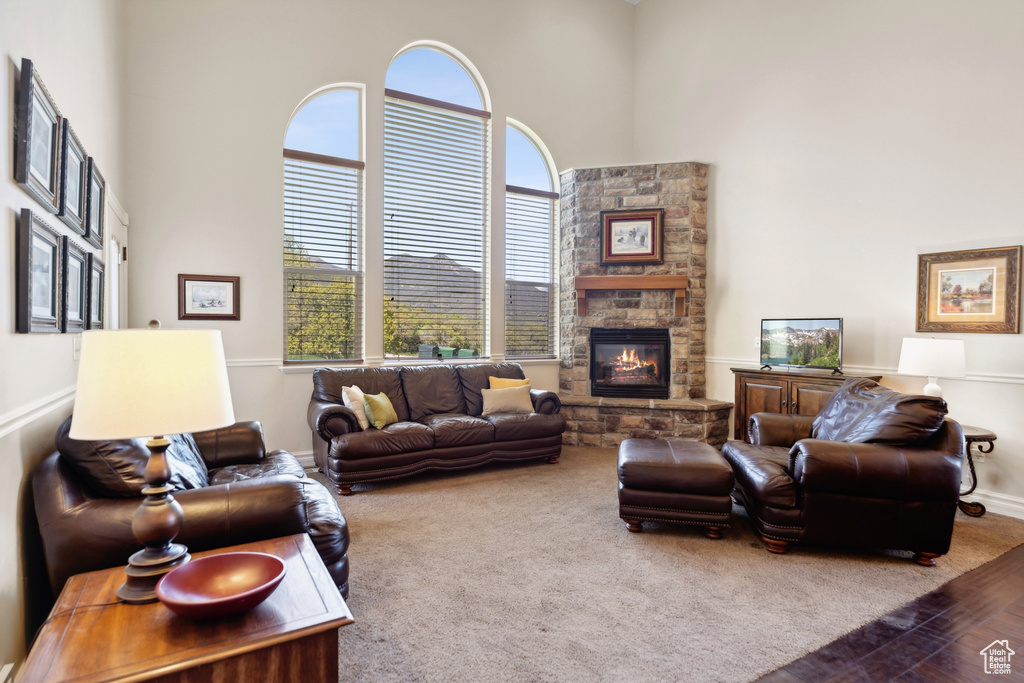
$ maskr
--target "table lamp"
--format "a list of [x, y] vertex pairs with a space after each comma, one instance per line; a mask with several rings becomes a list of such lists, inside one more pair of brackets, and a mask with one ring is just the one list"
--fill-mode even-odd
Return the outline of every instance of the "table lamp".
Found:
[[965, 356], [963, 340], [946, 340], [930, 338], [903, 338], [898, 370], [898, 374], [907, 375], [924, 376], [929, 379], [923, 390], [924, 395], [942, 397], [942, 391], [937, 382], [937, 377], [956, 378], [965, 377]]
[[180, 504], [172, 497], [169, 483], [172, 473], [164, 453], [170, 444], [164, 435], [210, 430], [235, 423], [220, 330], [100, 330], [83, 332], [75, 405], [69, 437], [84, 440], [104, 440], [150, 438], [146, 445], [150, 452], [145, 471], [145, 500], [133, 516], [132, 527], [135, 538], [145, 548], [130, 556], [124, 584], [118, 589], [118, 597], [129, 604], [155, 601], [155, 583], [165, 574], [191, 559], [184, 544], [172, 543], [185, 519]]

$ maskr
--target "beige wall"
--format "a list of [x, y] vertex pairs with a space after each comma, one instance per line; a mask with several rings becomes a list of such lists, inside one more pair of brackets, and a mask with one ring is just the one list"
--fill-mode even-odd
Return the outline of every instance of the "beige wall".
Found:
[[[504, 120], [509, 116], [529, 126], [547, 144], [559, 169], [628, 157], [632, 143], [632, 6], [620, 0], [531, 0], [509, 3], [462, 0], [391, 0], [383, 2], [246, 2], [242, 13], [236, 1], [127, 2], [127, 112], [129, 184], [133, 230], [130, 260], [133, 274], [129, 316], [132, 327], [157, 317], [167, 327], [185, 326], [176, 320], [176, 278], [179, 273], [241, 275], [241, 321], [216, 324], [223, 330], [237, 417], [262, 420], [270, 445], [302, 453], [312, 450], [304, 412], [312, 386], [309, 371], [282, 372], [282, 146], [288, 119], [305, 96], [324, 85], [343, 82], [366, 83], [366, 215], [368, 262], [381, 255], [383, 77], [393, 56], [412, 41], [437, 40], [463, 53], [479, 71], [491, 96], [493, 124], [492, 222], [497, 237], [503, 218]], [[529, 372], [542, 387], [557, 388], [557, 368], [547, 364]], [[382, 347], [381, 321], [371, 317], [367, 323], [367, 355]], [[383, 295], [379, 268], [368, 268], [367, 300]]]
[[[35, 609], [30, 589], [36, 587], [40, 567], [34, 563], [36, 545], [24, 529], [34, 530], [26, 473], [31, 467], [52, 451], [55, 426], [70, 412], [77, 365], [73, 358], [74, 335], [21, 335], [14, 333], [15, 241], [16, 219], [22, 208], [42, 211], [42, 207], [13, 181], [14, 95], [22, 58], [30, 58], [51, 94], [112, 187], [119, 189], [122, 176], [120, 134], [120, 35], [116, 5], [111, 1], [4, 0], [0, 5], [0, 52], [3, 58], [0, 80], [5, 111], [0, 139], [0, 164], [4, 169], [0, 189], [2, 236], [0, 243], [0, 321], [4, 322], [0, 337], [0, 458], [4, 474], [0, 483], [0, 614], [0, 664], [21, 658], [25, 645], [25, 614]], [[64, 234], [68, 232], [61, 222], [54, 217], [44, 219]]]
[[[1020, 38], [1024, 5], [1011, 1], [914, 0], [851, 2], [720, 0], [644, 0], [636, 10], [635, 160], [697, 159], [711, 163], [709, 208], [708, 361], [709, 398], [733, 400], [732, 364], [757, 362], [753, 343], [762, 317], [844, 317], [844, 361], [853, 368], [885, 373], [884, 383], [904, 390], [920, 391], [924, 378], [894, 376], [902, 338], [915, 333], [917, 254], [1024, 243], [1019, 187], [1024, 186], [1024, 42]], [[1020, 335], [935, 334], [966, 341], [968, 379], [941, 381], [953, 418], [997, 431], [997, 450], [978, 468], [987, 502], [1021, 516], [1024, 487], [1024, 336]]]

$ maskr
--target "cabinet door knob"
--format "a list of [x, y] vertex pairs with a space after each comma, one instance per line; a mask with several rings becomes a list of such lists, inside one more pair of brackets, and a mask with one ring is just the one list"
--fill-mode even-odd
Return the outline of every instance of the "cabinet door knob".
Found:
[[787, 402], [788, 401], [784, 400], [782, 402], [782, 407], [786, 407], [787, 406]]

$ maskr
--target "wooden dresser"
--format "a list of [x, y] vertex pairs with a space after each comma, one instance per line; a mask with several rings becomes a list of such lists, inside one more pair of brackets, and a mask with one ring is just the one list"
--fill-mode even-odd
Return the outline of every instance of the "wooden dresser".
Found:
[[765, 412], [785, 414], [816, 415], [834, 391], [847, 379], [861, 377], [879, 381], [881, 375], [843, 374], [833, 374], [828, 370], [798, 369], [781, 369], [765, 370], [752, 368], [730, 368], [735, 375], [734, 439], [748, 441], [747, 428], [748, 416], [758, 412]]

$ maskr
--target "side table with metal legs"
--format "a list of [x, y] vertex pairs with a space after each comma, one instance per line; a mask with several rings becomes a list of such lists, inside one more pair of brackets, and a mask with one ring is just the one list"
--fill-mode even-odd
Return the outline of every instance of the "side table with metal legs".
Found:
[[964, 434], [967, 460], [970, 474], [970, 487], [965, 491], [961, 491], [958, 506], [961, 511], [968, 516], [979, 517], [985, 514], [986, 508], [982, 503], [966, 501], [962, 499], [974, 492], [977, 485], [977, 477], [971, 449], [976, 443], [979, 454], [987, 454], [992, 452], [994, 448], [994, 442], [997, 438], [994, 433], [986, 429], [967, 425], [961, 425]]

